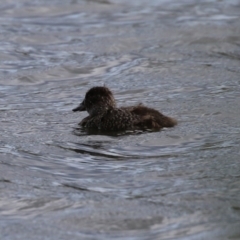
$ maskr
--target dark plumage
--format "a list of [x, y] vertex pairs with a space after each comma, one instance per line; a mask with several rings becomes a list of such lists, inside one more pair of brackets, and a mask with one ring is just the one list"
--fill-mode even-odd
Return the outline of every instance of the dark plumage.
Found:
[[141, 105], [126, 107], [117, 108], [112, 92], [106, 87], [93, 87], [86, 93], [85, 98], [80, 105], [72, 111], [87, 111], [90, 115], [84, 119], [78, 124], [87, 128], [98, 129], [110, 131], [126, 130], [143, 129], [159, 130], [164, 127], [174, 127], [178, 122], [174, 119], [166, 116], [154, 109]]

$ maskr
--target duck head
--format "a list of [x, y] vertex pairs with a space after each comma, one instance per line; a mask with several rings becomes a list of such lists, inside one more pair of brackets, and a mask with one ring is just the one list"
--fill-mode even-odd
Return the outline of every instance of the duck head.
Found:
[[94, 87], [87, 91], [84, 99], [80, 104], [80, 105], [72, 110], [72, 111], [76, 112], [77, 111], [86, 111], [88, 112], [90, 116], [95, 116], [104, 111], [109, 110], [107, 109], [116, 107], [116, 105], [115, 100], [111, 91], [106, 87]]

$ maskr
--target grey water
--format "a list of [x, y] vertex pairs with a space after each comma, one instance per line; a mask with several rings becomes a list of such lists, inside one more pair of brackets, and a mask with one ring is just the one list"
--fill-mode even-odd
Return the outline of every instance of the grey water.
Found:
[[[182, 1], [172, 0], [68, 0], [1, 0], [0, 5], [0, 227], [0, 240], [35, 239], [121, 239], [125, 240], [172, 239], [240, 239], [240, 23], [240, 0], [186, 0]], [[71, 112], [82, 99], [90, 87], [106, 84], [114, 93], [118, 106], [124, 106], [143, 103], [177, 119], [178, 126], [158, 132], [127, 132], [123, 134], [104, 134], [100, 132], [90, 133], [78, 127], [78, 122], [88, 114]]]

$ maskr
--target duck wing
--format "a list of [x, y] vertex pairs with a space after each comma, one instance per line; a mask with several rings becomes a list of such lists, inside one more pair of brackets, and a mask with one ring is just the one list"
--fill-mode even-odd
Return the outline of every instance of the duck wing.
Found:
[[147, 107], [143, 105], [139, 105], [135, 106], [123, 107], [122, 109], [129, 111], [131, 114], [139, 116], [140, 120], [138, 123], [136, 123], [140, 128], [159, 129], [163, 128], [164, 127], [174, 127], [177, 123], [178, 122], [174, 119], [170, 117], [164, 115], [158, 111], [152, 108]]

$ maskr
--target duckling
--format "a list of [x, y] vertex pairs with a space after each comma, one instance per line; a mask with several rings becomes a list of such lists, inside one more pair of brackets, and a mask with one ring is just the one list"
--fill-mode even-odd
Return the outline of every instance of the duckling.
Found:
[[111, 91], [106, 87], [102, 87], [98, 86], [92, 88], [88, 90], [83, 101], [81, 102], [79, 106], [73, 109], [74, 112], [79, 111], [86, 111], [90, 114], [78, 124], [85, 128], [92, 129], [98, 129], [108, 131], [131, 130], [159, 130], [165, 127], [173, 127], [177, 124], [176, 120], [170, 117], [164, 115], [155, 109], [149, 108], [141, 104], [134, 106], [123, 107], [117, 108], [115, 99]]

